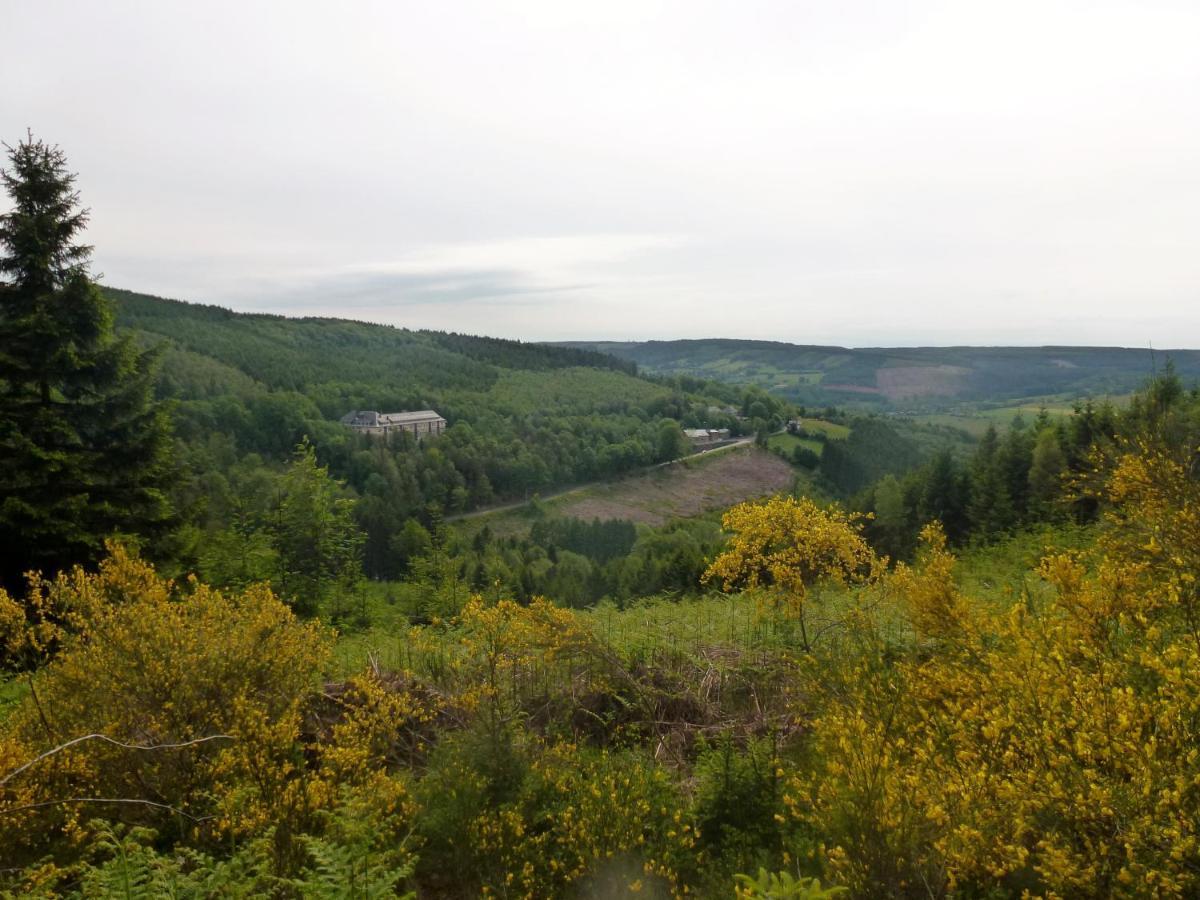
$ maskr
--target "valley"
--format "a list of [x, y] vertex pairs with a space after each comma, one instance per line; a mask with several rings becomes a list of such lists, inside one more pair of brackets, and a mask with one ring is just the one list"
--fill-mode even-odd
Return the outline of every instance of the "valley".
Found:
[[845, 348], [797, 345], [777, 342], [714, 339], [634, 342], [576, 341], [561, 346], [601, 351], [637, 364], [642, 371], [757, 385], [799, 404], [820, 405], [831, 404], [913, 414], [940, 412], [954, 405], [1009, 406], [1020, 400], [1025, 406], [1129, 394], [1170, 360], [1179, 374], [1189, 380], [1200, 376], [1200, 352], [1193, 350], [1159, 350], [1104, 347], [983, 347]]

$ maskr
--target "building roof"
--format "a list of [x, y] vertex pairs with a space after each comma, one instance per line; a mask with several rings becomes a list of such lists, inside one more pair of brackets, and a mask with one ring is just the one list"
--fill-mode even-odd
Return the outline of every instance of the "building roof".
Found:
[[366, 427], [398, 426], [418, 424], [427, 422], [444, 421], [443, 417], [433, 410], [408, 411], [382, 414], [376, 411], [367, 411], [352, 411], [341, 418], [342, 423], [349, 426]]
[[443, 417], [434, 410], [413, 411], [379, 414], [380, 423], [393, 424], [409, 424], [442, 419]]
[[730, 436], [730, 430], [726, 428], [700, 428], [696, 429], [684, 429], [684, 433], [687, 438], [693, 440], [710, 439], [726, 437]]

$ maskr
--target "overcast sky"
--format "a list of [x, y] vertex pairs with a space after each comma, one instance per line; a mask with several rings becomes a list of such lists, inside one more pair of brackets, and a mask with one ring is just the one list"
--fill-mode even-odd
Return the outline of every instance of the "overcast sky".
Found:
[[92, 217], [95, 268], [109, 285], [245, 310], [327, 315], [529, 339], [631, 339], [725, 336], [853, 345], [1045, 343], [1200, 346], [1200, 2], [1084, 0], [733, 2], [456, 2], [71, 2], [0, 0], [0, 137], [12, 144], [29, 129], [65, 149]]

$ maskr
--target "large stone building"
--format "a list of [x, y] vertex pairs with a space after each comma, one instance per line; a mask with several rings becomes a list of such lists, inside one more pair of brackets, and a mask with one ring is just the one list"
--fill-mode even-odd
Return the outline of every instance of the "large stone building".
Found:
[[361, 433], [378, 435], [406, 431], [419, 438], [429, 435], [441, 435], [447, 424], [446, 420], [433, 410], [421, 410], [390, 413], [381, 413], [374, 411], [353, 411], [342, 417], [341, 422], [348, 427]]
[[694, 447], [701, 447], [721, 443], [730, 440], [730, 430], [726, 428], [718, 429], [684, 429], [684, 434]]

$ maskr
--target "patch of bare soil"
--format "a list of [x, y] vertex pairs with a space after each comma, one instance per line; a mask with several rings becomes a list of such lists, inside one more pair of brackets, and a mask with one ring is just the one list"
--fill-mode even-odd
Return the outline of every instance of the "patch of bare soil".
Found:
[[876, 379], [879, 392], [892, 400], [914, 397], [935, 396], [952, 396], [960, 392], [970, 371], [963, 367], [947, 365], [881, 368], [876, 371]]
[[722, 509], [744, 500], [772, 494], [791, 487], [795, 474], [793, 468], [778, 456], [754, 447], [747, 447], [722, 453], [701, 462], [685, 463], [681, 461], [620, 482], [564, 503], [558, 510], [564, 515], [588, 520], [619, 518], [654, 525], [661, 524], [671, 518], [692, 516], [715, 509]]

